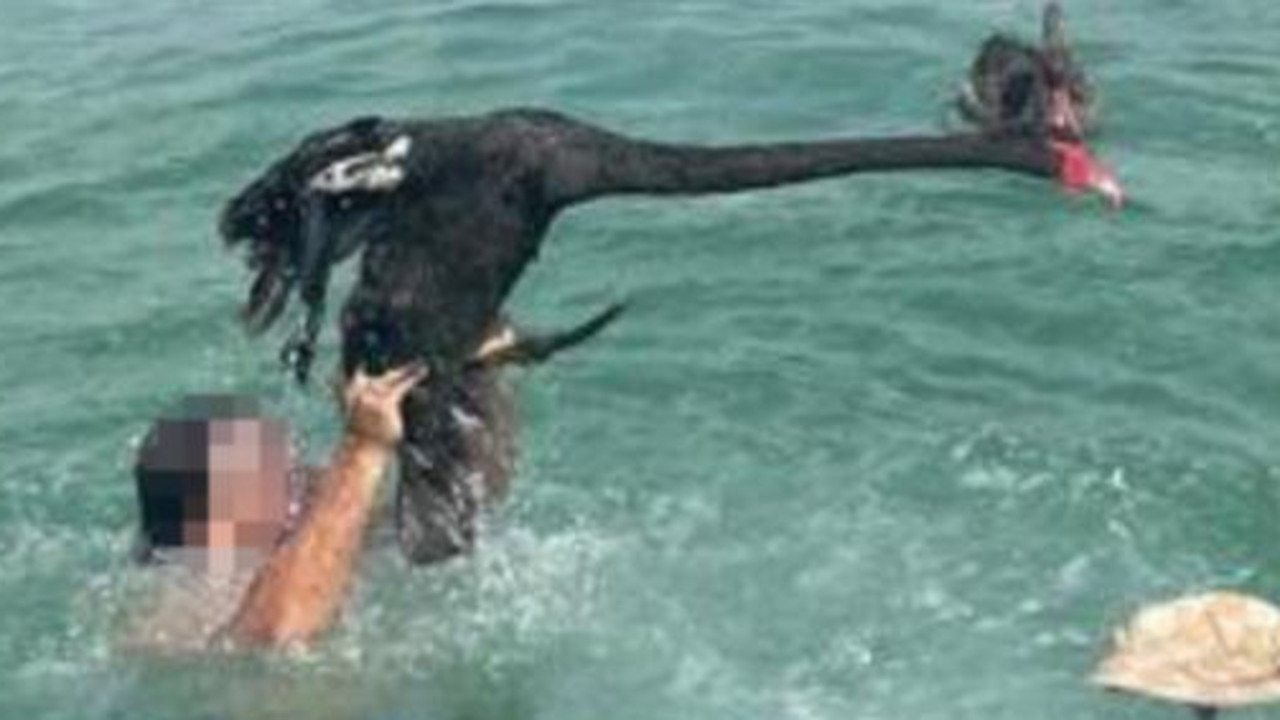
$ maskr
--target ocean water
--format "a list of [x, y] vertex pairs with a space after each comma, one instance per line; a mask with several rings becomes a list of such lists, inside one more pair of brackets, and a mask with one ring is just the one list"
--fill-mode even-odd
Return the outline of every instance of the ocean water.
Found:
[[[1101, 693], [1084, 682], [1113, 624], [1141, 603], [1212, 586], [1280, 596], [1280, 5], [1268, 0], [1072, 0], [1065, 5], [1078, 52], [1104, 95], [1098, 148], [1126, 181], [1133, 203], [1120, 214], [1034, 181], [989, 172], [866, 176], [722, 198], [604, 201], [563, 216], [509, 306], [527, 324], [562, 324], [612, 299], [632, 298], [633, 311], [592, 345], [517, 379], [524, 427], [519, 479], [474, 557], [439, 568], [409, 569], [387, 543], [373, 543], [346, 621], [331, 638], [305, 654], [169, 660], [122, 655], [113, 645], [113, 625], [131, 606], [132, 446], [156, 412], [183, 391], [252, 391], [292, 421], [309, 455], [321, 459], [336, 427], [325, 392], [292, 388], [274, 360], [281, 337], [248, 340], [233, 321], [247, 278], [213, 233], [219, 204], [307, 131], [361, 114], [440, 115], [528, 104], [555, 107], [640, 136], [714, 143], [940, 129], [946, 100], [988, 30], [1036, 30], [1039, 4], [1026, 0], [933, 1], [577, 0], [189, 3], [172, 0], [4, 0], [0, 5], [0, 650], [0, 718], [739, 718], [960, 720], [1182, 717], [1180, 710]], [[1275, 709], [1239, 712], [1240, 719], [1280, 717]], [[335, 359], [330, 323], [320, 364]]]

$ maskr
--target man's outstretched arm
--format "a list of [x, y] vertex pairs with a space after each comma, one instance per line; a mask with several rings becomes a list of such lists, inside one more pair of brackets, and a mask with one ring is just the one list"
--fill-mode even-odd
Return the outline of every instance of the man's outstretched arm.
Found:
[[371, 508], [391, 451], [402, 435], [399, 407], [402, 397], [427, 374], [421, 366], [396, 369], [372, 380], [358, 371], [343, 394], [347, 431], [334, 453], [327, 474], [313, 496], [295, 533], [271, 556], [249, 587], [237, 612], [225, 631], [236, 642], [257, 645], [277, 645], [308, 641], [326, 629], [335, 619], [349, 585]]

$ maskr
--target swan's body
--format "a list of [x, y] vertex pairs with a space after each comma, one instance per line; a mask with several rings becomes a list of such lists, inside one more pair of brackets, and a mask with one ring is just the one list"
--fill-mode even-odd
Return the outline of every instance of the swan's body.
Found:
[[486, 447], [505, 458], [511, 446], [509, 401], [502, 400], [495, 368], [475, 368], [472, 355], [495, 330], [506, 299], [562, 210], [614, 195], [690, 195], [746, 191], [863, 172], [921, 169], [999, 169], [1058, 181], [1071, 189], [1094, 189], [1119, 203], [1119, 185], [1088, 153], [1080, 140], [1055, 137], [1049, 129], [1027, 127], [939, 136], [861, 138], [711, 147], [637, 140], [553, 111], [522, 109], [465, 117], [405, 120], [365, 118], [313, 134], [227, 203], [219, 229], [228, 244], [247, 243], [255, 276], [244, 314], [253, 329], [271, 325], [296, 289], [308, 310], [306, 322], [287, 349], [289, 362], [304, 379], [320, 327], [330, 267], [363, 248], [359, 278], [341, 312], [343, 368], [349, 374], [360, 364], [374, 370], [422, 358], [432, 365], [429, 393], [411, 394], [404, 405], [406, 438], [401, 450], [401, 525], [427, 529], [400, 535], [409, 557], [424, 561], [445, 558], [469, 546], [478, 507], [505, 490], [511, 463], [485, 460]]

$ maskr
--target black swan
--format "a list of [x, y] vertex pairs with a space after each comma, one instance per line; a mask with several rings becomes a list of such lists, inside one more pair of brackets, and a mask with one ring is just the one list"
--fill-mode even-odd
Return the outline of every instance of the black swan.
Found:
[[271, 326], [296, 290], [306, 308], [304, 320], [284, 349], [285, 360], [305, 382], [323, 315], [330, 267], [362, 249], [358, 279], [341, 311], [342, 368], [348, 375], [360, 364], [374, 371], [420, 357], [430, 364], [429, 392], [411, 394], [404, 404], [407, 437], [401, 447], [396, 512], [401, 547], [415, 563], [444, 559], [472, 546], [479, 509], [506, 491], [514, 455], [514, 410], [499, 367], [506, 362], [536, 362], [586, 338], [614, 319], [621, 308], [611, 308], [577, 329], [542, 336], [517, 333], [490, 362], [477, 363], [475, 353], [488, 341], [504, 337], [503, 303], [561, 211], [577, 204], [622, 194], [681, 195], [738, 192], [857, 173], [913, 170], [993, 168], [1051, 180], [1073, 190], [1095, 190], [1118, 205], [1120, 187], [1075, 133], [1064, 133], [1044, 116], [1007, 124], [986, 124], [971, 132], [930, 136], [840, 139], [711, 147], [634, 139], [560, 113], [515, 108], [477, 116], [424, 119], [363, 118], [310, 135], [228, 202], [220, 218], [220, 233], [228, 246], [247, 245], [247, 263], [255, 274], [241, 315], [252, 332]]
[[1045, 8], [1042, 23], [1042, 38], [1039, 47], [1002, 34], [995, 34], [984, 42], [956, 101], [957, 107], [963, 117], [986, 132], [1024, 132], [1046, 127], [1056, 136], [1067, 139], [1081, 139], [1092, 129], [1095, 103], [1095, 94], [1082, 69], [1075, 61], [1067, 42], [1062, 11], [1057, 2], [1049, 2]]

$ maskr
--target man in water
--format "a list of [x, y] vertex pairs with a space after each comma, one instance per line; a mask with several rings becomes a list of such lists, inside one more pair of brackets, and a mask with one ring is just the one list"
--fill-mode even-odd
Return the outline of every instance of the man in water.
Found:
[[253, 402], [229, 397], [189, 399], [183, 417], [157, 420], [140, 447], [135, 473], [142, 516], [141, 557], [154, 566], [158, 586], [153, 605], [130, 629], [129, 645], [162, 650], [198, 650], [212, 647], [288, 645], [310, 641], [334, 622], [348, 588], [376, 492], [390, 455], [403, 434], [399, 406], [405, 395], [427, 375], [422, 365], [411, 365], [371, 378], [358, 371], [341, 394], [345, 433], [332, 454], [328, 468], [302, 499], [296, 472], [291, 472], [287, 428], [278, 420], [260, 416]]

